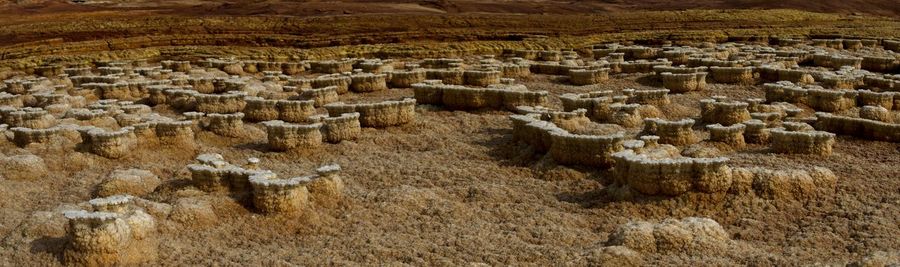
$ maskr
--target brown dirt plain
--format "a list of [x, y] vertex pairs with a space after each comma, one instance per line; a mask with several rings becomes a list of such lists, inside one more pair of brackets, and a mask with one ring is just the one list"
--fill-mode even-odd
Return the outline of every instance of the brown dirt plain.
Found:
[[[760, 145], [725, 153], [733, 166], [757, 166], [780, 169], [820, 166], [832, 169], [839, 178], [834, 194], [803, 202], [765, 200], [758, 197], [691, 193], [672, 198], [644, 198], [618, 202], [604, 190], [611, 181], [609, 172], [589, 168], [560, 166], [512, 139], [509, 112], [490, 111], [472, 112], [446, 111], [436, 107], [419, 106], [415, 123], [386, 129], [365, 128], [360, 139], [314, 149], [285, 152], [267, 152], [262, 125], [246, 124], [252, 135], [246, 138], [224, 138], [204, 131], [197, 135], [198, 151], [165, 150], [139, 151], [116, 161], [87, 153], [15, 147], [11, 142], [0, 141], [0, 155], [36, 154], [46, 161], [49, 174], [32, 181], [0, 179], [0, 266], [59, 266], [64, 237], [60, 217], [46, 218], [34, 212], [59, 210], [91, 199], [97, 184], [114, 170], [132, 168], [151, 170], [164, 184], [145, 198], [174, 205], [178, 199], [200, 199], [211, 202], [218, 222], [192, 225], [160, 219], [157, 265], [279, 266], [286, 265], [521, 265], [559, 266], [595, 264], [593, 257], [619, 225], [634, 220], [660, 221], [667, 218], [708, 217], [720, 223], [734, 240], [745, 243], [742, 249], [719, 255], [644, 254], [645, 265], [755, 265], [760, 266], [843, 265], [878, 252], [900, 254], [900, 144], [839, 137], [831, 157], [772, 154]], [[320, 1], [115, 1], [105, 4], [77, 5], [59, 1], [0, 1], [0, 72], [60, 60], [75, 60], [217, 55], [270, 58], [320, 58], [353, 55], [461, 56], [512, 48], [570, 48], [605, 40], [633, 40], [649, 42], [661, 37], [720, 41], [750, 39], [755, 36], [830, 36], [851, 34], [876, 37], [898, 37], [900, 6], [894, 1], [698, 1], [689, 5], [679, 1], [359, 1], [335, 2]], [[301, 175], [324, 163], [340, 163], [347, 188], [340, 207], [319, 209], [300, 218], [259, 215], [224, 196], [209, 195], [192, 188], [186, 167], [198, 153], [219, 153], [232, 163], [260, 157], [262, 167], [283, 175]], [[713, 84], [705, 91], [672, 96], [672, 104], [661, 107], [670, 120], [699, 115], [698, 100], [717, 95], [741, 98], [764, 96], [761, 87]], [[531, 90], [547, 90], [554, 94], [646, 87], [637, 75], [618, 75], [602, 85], [575, 87], [554, 82], [561, 77], [538, 75], [523, 81]], [[376, 93], [343, 95], [342, 101], [393, 99], [412, 95], [410, 88]], [[782, 8], [839, 14], [812, 13], [793, 10], [740, 10]], [[718, 10], [672, 11], [699, 7]], [[154, 111], [171, 113], [164, 105]]]

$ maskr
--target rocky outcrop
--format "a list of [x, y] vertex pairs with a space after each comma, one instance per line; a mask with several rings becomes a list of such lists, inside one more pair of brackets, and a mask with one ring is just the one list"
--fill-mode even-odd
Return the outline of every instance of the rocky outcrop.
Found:
[[333, 75], [326, 75], [320, 76], [310, 80], [310, 84], [312, 88], [322, 88], [332, 86], [336, 86], [336, 92], [339, 94], [344, 94], [349, 92], [351, 84], [353, 80], [350, 76], [339, 74], [335, 74]]
[[162, 104], [163, 103], [168, 104], [175, 109], [180, 110], [195, 110], [197, 103], [195, 96], [197, 92], [192, 90], [178, 89], [167, 89], [162, 91], [162, 92], [165, 97], [160, 99], [154, 100], [154, 103]]
[[103, 99], [110, 99], [130, 101], [136, 101], [142, 99], [146, 93], [146, 86], [151, 84], [145, 84], [122, 82], [116, 82], [114, 83], [86, 83], [81, 85], [83, 88], [94, 91], [96, 95]]
[[900, 142], [900, 124], [894, 123], [888, 123], [869, 119], [841, 116], [823, 112], [816, 113], [817, 118], [814, 127], [818, 130], [844, 135], [854, 136], [860, 138], [871, 140], [894, 142]]
[[658, 57], [661, 50], [662, 49], [643, 46], [624, 46], [616, 48], [616, 52], [624, 54], [624, 58], [629, 60], [636, 59], [654, 59]]
[[883, 56], [863, 56], [861, 63], [861, 68], [867, 70], [875, 72], [888, 73], [896, 71], [900, 66], [900, 61], [897, 57]]
[[750, 84], [754, 83], [754, 67], [720, 67], [714, 66], [709, 68], [713, 81], [717, 83], [740, 84]]
[[704, 90], [706, 86], [706, 72], [693, 73], [677, 74], [666, 72], [660, 74], [663, 83], [663, 87], [670, 90], [673, 93], [685, 93], [687, 92]]
[[396, 70], [391, 72], [390, 77], [390, 87], [395, 88], [411, 88], [413, 84], [421, 83], [425, 81], [427, 77], [425, 69], [414, 69], [410, 70]]
[[336, 117], [330, 117], [323, 115], [312, 116], [310, 119], [313, 123], [322, 123], [323, 125], [321, 129], [324, 141], [331, 143], [339, 143], [345, 140], [356, 140], [361, 134], [360, 113], [355, 112], [351, 113], [343, 113]]
[[192, 121], [162, 121], [155, 124], [155, 132], [160, 144], [164, 146], [181, 148], [186, 149], [192, 149], [196, 147], [193, 128], [194, 124]]
[[464, 75], [464, 71], [460, 69], [427, 69], [426, 72], [426, 78], [432, 80], [440, 80], [443, 84], [454, 85], [463, 85], [465, 82]]
[[307, 183], [307, 188], [310, 193], [310, 197], [313, 203], [324, 206], [333, 206], [343, 198], [344, 184], [341, 174], [342, 169], [340, 165], [336, 164], [327, 164], [316, 169], [316, 175], [311, 177], [311, 182]]
[[823, 87], [835, 89], [854, 89], [863, 83], [861, 78], [857, 77], [848, 76], [842, 75], [836, 75], [829, 73], [822, 73], [819, 75], [814, 77]]
[[[498, 69], [502, 72], [502, 77], [507, 78], [523, 78], [531, 76], [530, 64], [523, 62], [517, 62], [513, 64], [500, 64]], [[517, 59], [513, 59], [514, 61]]]
[[11, 127], [19, 127], [35, 129], [46, 129], [51, 127], [56, 124], [56, 118], [47, 111], [40, 108], [31, 108], [29, 107], [20, 109], [0, 107], [0, 117], [2, 117], [3, 123], [7, 124]]
[[666, 89], [650, 89], [642, 90], [626, 89], [622, 91], [628, 98], [626, 102], [631, 103], [645, 105], [652, 105], [656, 106], [669, 104], [671, 102], [668, 96], [670, 90]]
[[307, 184], [311, 181], [311, 176], [303, 176], [284, 179], [278, 179], [276, 174], [272, 172], [261, 172], [250, 175], [249, 181], [253, 189], [252, 198], [252, 202], [258, 211], [264, 214], [274, 214], [299, 213], [309, 205], [309, 193], [307, 189]]
[[416, 100], [421, 104], [425, 104], [442, 105], [447, 108], [457, 110], [496, 109], [502, 109], [513, 110], [518, 106], [541, 106], [547, 103], [549, 94], [545, 91], [531, 91], [500, 87], [501, 88], [473, 88], [455, 85], [445, 85], [434, 81], [434, 82], [414, 84], [413, 87]]
[[704, 123], [712, 123], [721, 124], [727, 126], [743, 122], [752, 119], [748, 108], [749, 104], [744, 102], [734, 101], [728, 101], [717, 99], [705, 99], [700, 101], [700, 107], [701, 111], [700, 120]]
[[534, 114], [528, 115], [511, 115], [510, 117], [513, 127], [512, 132], [514, 139], [529, 145], [537, 152], [546, 153], [552, 145], [552, 141], [550, 133], [555, 132], [565, 132], [565, 130], [559, 127], [552, 122], [541, 120], [538, 115]]
[[304, 100], [278, 100], [276, 103], [276, 108], [278, 111], [278, 119], [284, 121], [294, 123], [298, 123], [307, 121], [307, 118], [315, 113], [315, 102], [310, 100], [302, 101]]
[[277, 106], [278, 100], [271, 100], [258, 97], [248, 97], [245, 99], [246, 105], [243, 111], [246, 119], [250, 121], [259, 121], [276, 120], [280, 118], [280, 112]]
[[693, 131], [694, 120], [690, 119], [685, 119], [677, 121], [671, 121], [655, 118], [644, 119], [644, 127], [641, 133], [643, 135], [652, 135], [659, 136], [659, 143], [681, 146], [697, 143], [699, 140]]
[[[653, 68], [656, 66], [671, 66], [672, 62], [664, 61], [654, 61], [639, 60], [635, 61], [630, 61], [626, 62], [618, 63], [618, 67], [621, 73], [646, 73], [653, 72]], [[696, 75], [694, 79], [698, 79]]]
[[649, 195], [655, 195], [659, 194], [671, 196], [679, 195], [691, 191], [697, 191], [707, 193], [725, 192], [729, 189], [731, 182], [731, 168], [726, 165], [728, 158], [694, 158], [665, 156], [661, 157], [648, 152], [636, 153], [632, 150], [626, 150], [612, 154], [615, 161], [615, 179], [619, 184], [624, 185], [642, 194]]
[[744, 133], [746, 126], [742, 124], [735, 124], [728, 126], [724, 126], [720, 124], [714, 124], [708, 125], [706, 127], [710, 134], [710, 141], [724, 143], [732, 146], [738, 148], [744, 147], [746, 144], [744, 137]]
[[495, 70], [466, 70], [463, 75], [464, 77], [465, 85], [480, 87], [485, 87], [494, 84], [499, 84], [502, 76], [502, 72]]
[[208, 58], [201, 62], [199, 62], [200, 66], [218, 69], [230, 75], [239, 75], [244, 74], [243, 63], [239, 61], [235, 60], [224, 59]]
[[[584, 69], [584, 66], [572, 65], [564, 65], [559, 62], [532, 62], [530, 65], [530, 72], [539, 74], [558, 75], [569, 75], [571, 70], [575, 70]], [[603, 67], [610, 68], [610, 72], [614, 72], [616, 66], [601, 66]]]
[[416, 100], [411, 98], [407, 98], [399, 101], [387, 101], [375, 103], [369, 103], [347, 104], [341, 102], [329, 104], [325, 106], [330, 116], [335, 117], [347, 113], [360, 113], [359, 118], [360, 124], [364, 127], [372, 127], [379, 128], [403, 125], [414, 121]]
[[60, 127], [53, 127], [45, 129], [34, 129], [22, 127], [13, 127], [8, 130], [13, 133], [13, 143], [20, 147], [25, 147], [31, 144], [51, 144], [55, 139], [63, 136], [64, 129]]
[[13, 155], [15, 156], [0, 157], [0, 178], [18, 181], [24, 181], [39, 180], [45, 178], [49, 171], [45, 162], [41, 157], [34, 155]]
[[380, 74], [381, 73], [386, 73], [390, 72], [394, 70], [394, 63], [392, 59], [365, 59], [355, 64], [354, 67], [363, 71], [364, 72]]
[[320, 146], [323, 140], [323, 136], [320, 130], [323, 125], [322, 123], [304, 124], [294, 124], [281, 121], [268, 121], [264, 123], [266, 130], [267, 138], [269, 148], [276, 151], [285, 151], [300, 148], [314, 148]]
[[421, 63], [422, 67], [435, 68], [445, 68], [456, 67], [462, 64], [464, 60], [459, 58], [425, 58]]
[[697, 67], [673, 66], [660, 65], [658, 66], [654, 66], [653, 69], [656, 74], [659, 75], [666, 72], [676, 74], [691, 74], [703, 72], [708, 72], [708, 67], [703, 66]]
[[213, 113], [211, 114], [206, 114], [205, 120], [202, 124], [204, 128], [218, 135], [229, 137], [240, 137], [244, 135], [244, 126], [243, 122], [244, 114], [240, 113], [224, 114]]
[[610, 186], [610, 190], [620, 197], [629, 197], [633, 194], [675, 196], [691, 192], [720, 194], [753, 195], [769, 199], [782, 200], [805, 200], [833, 193], [837, 178], [831, 171], [825, 168], [817, 167], [807, 170], [774, 170], [762, 168], [753, 168], [729, 167], [727, 158], [720, 157], [710, 158], [691, 158], [678, 155], [678, 151], [664, 145], [655, 145], [651, 142], [612, 154], [616, 161], [614, 172], [614, 184]]
[[315, 174], [286, 178], [280, 178], [272, 171], [258, 169], [258, 160], [251, 161], [246, 168], [234, 165], [225, 161], [221, 155], [215, 154], [203, 154], [197, 157], [198, 164], [192, 164], [187, 167], [191, 171], [194, 184], [203, 191], [214, 193], [226, 193], [240, 200], [245, 200], [259, 212], [264, 214], [295, 215], [301, 214], [314, 206], [309, 204], [314, 204], [327, 207], [333, 206], [343, 198], [344, 185], [340, 166], [336, 164], [325, 165], [317, 168]]
[[839, 69], [846, 66], [851, 67], [856, 69], [860, 69], [862, 65], [863, 58], [858, 57], [846, 56], [842, 55], [822, 54], [813, 54], [812, 57], [813, 64], [817, 66], [829, 68]]
[[326, 87], [304, 90], [302, 91], [299, 96], [301, 100], [310, 100], [314, 101], [314, 107], [321, 107], [329, 103], [335, 102], [339, 100], [339, 96], [337, 90], [337, 86], [330, 86]]
[[146, 264], [155, 261], [157, 257], [157, 246], [159, 241], [156, 235], [156, 220], [142, 209], [131, 204], [131, 197], [126, 195], [117, 195], [105, 198], [94, 199], [89, 202], [95, 211], [74, 210], [65, 212], [64, 216], [68, 220], [67, 235], [67, 242], [63, 257], [65, 264], [81, 266], [109, 266]]
[[613, 96], [613, 91], [603, 91], [580, 94], [564, 94], [560, 97], [565, 111], [571, 111], [579, 109], [586, 109], [588, 117], [595, 121], [618, 124], [624, 127], [636, 127], [641, 125], [644, 118], [649, 117], [657, 117], [661, 115], [658, 109], [651, 104], [639, 104], [639, 102], [645, 102], [649, 103], [658, 102], [664, 103], [667, 99], [667, 94], [668, 90], [642, 93], [638, 93], [632, 90], [624, 90], [625, 95]]
[[745, 127], [743, 135], [744, 135], [744, 140], [746, 143], [759, 144], [764, 144], [768, 143], [769, 139], [769, 133], [766, 127], [766, 123], [760, 120], [753, 119], [742, 123]]
[[777, 153], [796, 154], [809, 154], [827, 156], [832, 154], [832, 147], [835, 142], [835, 134], [821, 131], [792, 131], [785, 129], [769, 129], [771, 149]]
[[862, 119], [872, 120], [882, 122], [889, 123], [893, 123], [894, 121], [893, 115], [891, 114], [890, 110], [880, 106], [871, 106], [867, 105], [860, 108], [859, 113], [859, 117]]
[[238, 166], [226, 162], [222, 156], [217, 154], [202, 154], [196, 157], [198, 164], [191, 164], [186, 167], [191, 174], [191, 179], [194, 186], [198, 189], [205, 192], [227, 192], [233, 197], [242, 200], [249, 196], [252, 190], [249, 180], [249, 176], [260, 172], [259, 170], [242, 168]]
[[561, 52], [559, 51], [546, 50], [542, 51], [537, 51], [537, 58], [544, 61], [557, 61], [561, 60]]
[[815, 110], [830, 112], [841, 111], [856, 107], [856, 99], [858, 94], [856, 91], [844, 90], [811, 89], [810, 89], [808, 89], [805, 103]]
[[773, 102], [801, 103], [805, 103], [808, 89], [795, 84], [791, 82], [779, 82], [775, 83], [768, 83], [764, 84], [765, 98], [766, 102], [772, 103]]
[[196, 111], [206, 113], [233, 113], [242, 112], [246, 105], [245, 98], [246, 94], [238, 92], [233, 92], [226, 94], [209, 94], [195, 93], [193, 96], [196, 101]]
[[689, 217], [680, 220], [668, 219], [658, 223], [639, 221], [630, 222], [620, 226], [612, 233], [606, 245], [626, 247], [632, 250], [643, 253], [653, 253], [686, 255], [690, 256], [711, 255], [723, 255], [728, 251], [733, 242], [727, 232], [716, 221], [706, 218]]
[[69, 109], [64, 116], [64, 118], [71, 118], [80, 121], [86, 121], [93, 125], [95, 123], [100, 120], [104, 118], [109, 118], [109, 112], [101, 109]]
[[314, 72], [330, 74], [339, 73], [352, 72], [354, 61], [356, 60], [344, 59], [342, 60], [336, 60], [314, 61], [310, 61], [310, 70]]
[[732, 183], [729, 193], [738, 194], [745, 194], [752, 193], [761, 198], [784, 201], [791, 200], [806, 200], [829, 195], [834, 192], [838, 178], [831, 170], [821, 167], [814, 167], [807, 170], [799, 169], [777, 170], [755, 167], [750, 168], [732, 168]]
[[780, 81], [784, 81], [799, 84], [811, 84], [815, 82], [815, 80], [808, 70], [800, 69], [792, 69], [780, 67], [764, 66], [758, 69], [760, 76], [763, 80], [775, 82]]
[[867, 90], [857, 90], [858, 96], [857, 98], [859, 106], [877, 106], [882, 107], [888, 110], [899, 108], [894, 105], [897, 99], [900, 99], [900, 92], [875, 92]]
[[6, 92], [0, 92], [0, 105], [8, 107], [16, 108], [20, 108], [24, 106], [23, 100], [22, 99], [22, 95], [16, 94], [10, 94]]
[[5, 87], [4, 92], [11, 94], [18, 94], [16, 95], [26, 94], [29, 89], [34, 86], [34, 82], [25, 80], [9, 79], [11, 80], [4, 80]]
[[600, 83], [609, 79], [609, 68], [601, 68], [599, 69], [573, 69], [568, 71], [569, 79], [572, 84], [581, 86], [586, 85], [591, 85]]
[[116, 195], [123, 195], [144, 196], [154, 191], [161, 183], [159, 177], [148, 170], [134, 169], [128, 169], [126, 170], [116, 170], [109, 174], [97, 187], [95, 194], [100, 197], [108, 197]]
[[108, 158], [117, 159], [125, 156], [132, 152], [138, 141], [133, 131], [135, 129], [131, 127], [125, 127], [115, 131], [108, 131], [100, 129], [92, 129], [86, 132], [87, 139], [83, 141], [88, 145], [90, 151], [95, 154]]
[[267, 62], [269, 66], [267, 69], [270, 71], [276, 72], [280, 71], [286, 75], [295, 75], [303, 72], [309, 69], [309, 62]]
[[354, 92], [362, 93], [379, 91], [388, 89], [387, 84], [387, 74], [380, 74], [362, 73], [360, 74], [355, 74], [350, 76], [351, 82], [349, 89]]
[[255, 97], [246, 98], [247, 105], [244, 111], [247, 120], [252, 121], [257, 121], [280, 120], [293, 123], [299, 123], [306, 122], [309, 116], [315, 115], [315, 100], [272, 100]]
[[653, 107], [651, 106], [643, 106], [639, 104], [630, 104], [614, 103], [608, 106], [610, 112], [603, 121], [623, 126], [627, 128], [631, 128], [640, 126], [644, 118], [644, 114], [641, 108], [646, 107]]
[[266, 171], [255, 173], [248, 178], [253, 189], [253, 203], [257, 210], [265, 214], [295, 214], [309, 208], [311, 202], [323, 206], [334, 206], [343, 196], [344, 184], [340, 175], [341, 169], [340, 165], [330, 164], [317, 168], [315, 174], [284, 179], [279, 179], [276, 174]]
[[895, 78], [895, 77], [887, 74], [885, 75], [868, 75], [863, 78], [863, 82], [864, 86], [869, 88], [875, 91], [900, 91], [900, 77]]
[[573, 134], [566, 131], [549, 131], [551, 145], [549, 151], [550, 156], [559, 164], [568, 165], [578, 165], [591, 166], [603, 168], [608, 168], [613, 166], [613, 160], [610, 155], [615, 152], [623, 149], [622, 143], [625, 139], [622, 133], [607, 135], [589, 135]]
[[609, 106], [615, 102], [620, 103], [626, 102], [628, 98], [627, 96], [614, 96], [614, 91], [597, 91], [580, 94], [564, 94], [560, 96], [564, 110], [569, 111], [580, 109], [584, 109], [588, 111], [588, 116], [594, 119], [599, 119], [604, 114], [608, 114]]
[[191, 65], [190, 61], [181, 61], [165, 60], [160, 62], [160, 65], [161, 63], [163, 69], [166, 69], [178, 72], [184, 72], [186, 73], [191, 70]]
[[[528, 144], [537, 151], [542, 153], [547, 152], [558, 164], [591, 166], [603, 168], [608, 168], [612, 166], [611, 154], [623, 149], [624, 133], [617, 133], [602, 135], [578, 134], [559, 127], [554, 120], [567, 127], [579, 126], [577, 125], [567, 125], [559, 116], [566, 115], [549, 113], [543, 116], [545, 120], [541, 120], [542, 114], [532, 113], [527, 115], [510, 115], [513, 126], [512, 133], [515, 139]], [[584, 116], [583, 111], [568, 115], [579, 115]]]
[[187, 81], [191, 88], [199, 93], [208, 94], [223, 93], [222, 91], [218, 91], [215, 85], [215, 79], [211, 78], [199, 77], [188, 77]]

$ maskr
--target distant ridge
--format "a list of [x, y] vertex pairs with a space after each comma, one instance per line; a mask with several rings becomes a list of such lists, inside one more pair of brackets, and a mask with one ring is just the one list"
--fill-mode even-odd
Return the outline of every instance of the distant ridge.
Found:
[[539, 1], [455, 0], [387, 0], [383, 1], [367, 0], [321, 1], [292, 1], [288, 0], [244, 1], [197, 0], [187, 1], [135, 0], [117, 0], [99, 1], [85, 0], [83, 5], [64, 0], [0, 0], [0, 14], [23, 13], [47, 13], [118, 9], [133, 10], [152, 10], [160, 13], [194, 15], [204, 14], [215, 15], [288, 15], [304, 16], [374, 13], [503, 13], [548, 14], [604, 13], [641, 10], [726, 9], [791, 9], [824, 13], [859, 14], [866, 14], [900, 18], [900, 3], [896, 0], [850, 0], [830, 1], [788, 0], [705, 0], [683, 1], [659, 0], [595, 0], [579, 1], [547, 0]]

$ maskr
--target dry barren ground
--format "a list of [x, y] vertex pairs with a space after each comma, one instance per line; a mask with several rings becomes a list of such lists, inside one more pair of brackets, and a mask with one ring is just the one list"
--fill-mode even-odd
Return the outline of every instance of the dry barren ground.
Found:
[[[727, 154], [739, 166], [759, 166], [779, 169], [821, 165], [833, 169], [839, 178], [836, 194], [807, 202], [772, 201], [750, 196], [687, 194], [672, 199], [652, 198], [616, 202], [604, 189], [610, 182], [609, 173], [588, 168], [559, 166], [511, 139], [511, 126], [506, 112], [455, 112], [419, 105], [416, 123], [384, 130], [366, 129], [359, 140], [308, 150], [280, 153], [265, 149], [265, 134], [259, 129], [252, 138], [230, 139], [206, 133], [199, 134], [200, 152], [219, 153], [235, 163], [252, 156], [262, 159], [262, 167], [287, 175], [299, 175], [322, 163], [334, 162], [343, 165], [347, 199], [336, 209], [327, 209], [299, 218], [268, 217], [257, 214], [224, 196], [211, 196], [192, 188], [186, 167], [193, 155], [180, 150], [144, 151], [116, 161], [81, 152], [29, 151], [5, 143], [1, 149], [6, 156], [31, 152], [47, 160], [51, 173], [34, 181], [2, 180], [2, 256], [9, 265], [57, 265], [63, 233], [32, 237], [35, 225], [47, 224], [31, 214], [35, 211], [49, 211], [90, 199], [95, 185], [114, 169], [139, 168], [157, 173], [164, 183], [149, 199], [166, 202], [182, 198], [198, 198], [211, 202], [218, 220], [211, 224], [184, 225], [168, 221], [161, 224], [160, 265], [198, 264], [370, 264], [457, 265], [477, 263], [496, 265], [585, 265], [618, 225], [633, 220], [659, 220], [692, 216], [710, 217], [724, 226], [734, 239], [748, 243], [747, 251], [735, 251], [725, 258], [664, 255], [645, 260], [653, 264], [742, 264], [783, 265], [850, 262], [877, 251], [896, 251], [900, 244], [898, 194], [900, 171], [900, 144], [840, 138], [831, 157], [778, 155], [768, 152], [765, 147]], [[737, 97], [762, 96], [757, 87], [717, 86], [707, 91], [676, 96], [663, 110], [671, 110], [670, 120], [698, 111], [693, 102], [712, 95]], [[549, 83], [544, 76], [525, 83], [532, 88], [558, 93], [645, 86], [623, 76], [603, 85], [581, 88]], [[411, 96], [411, 90], [395, 90], [352, 98], [377, 99]]]
[[364, 0], [324, 1], [268, 0], [243, 1], [195, 0], [166, 1], [150, 0], [133, 1], [129, 0], [87, 0], [80, 4], [75, 4], [71, 1], [59, 0], [32, 0], [22, 1], [0, 1], [0, 6], [12, 11], [35, 13], [50, 12], [96, 10], [125, 10], [148, 9], [162, 13], [202, 15], [211, 13], [237, 15], [341, 15], [365, 13], [513, 13], [536, 14], [606, 13], [641, 10], [729, 9], [791, 9], [825, 13], [868, 14], [887, 16], [898, 16], [900, 10], [894, 2], [886, 0], [810, 1], [787, 0], [783, 1], [759, 0], [738, 0], [734, 1], [714, 0], [682, 1], [654, 0], [603, 0], [570, 1], [554, 0], [515, 0], [493, 1], [458, 0], [390, 0], [386, 1]]
[[[450, 266], [480, 264], [557, 266], [598, 264], [598, 253], [619, 225], [636, 220], [659, 222], [668, 218], [708, 217], [718, 222], [741, 247], [722, 255], [645, 254], [646, 265], [739, 265], [784, 266], [817, 264], [843, 265], [880, 252], [900, 254], [900, 144], [839, 136], [832, 156], [773, 154], [766, 146], [752, 145], [741, 151], [722, 149], [732, 166], [792, 169], [819, 166], [830, 168], [838, 177], [835, 193], [804, 201], [768, 200], [753, 196], [689, 193], [670, 198], [654, 197], [620, 200], [607, 190], [613, 174], [596, 168], [561, 166], [513, 138], [509, 111], [448, 111], [436, 106], [418, 105], [415, 123], [383, 129], [364, 128], [360, 139], [317, 148], [280, 152], [269, 151], [263, 126], [247, 123], [248, 138], [227, 138], [199, 131], [196, 152], [178, 149], [140, 150], [116, 161], [85, 152], [21, 147], [0, 139], [0, 156], [35, 154], [47, 162], [48, 174], [33, 180], [0, 178], [0, 266], [52, 266], [61, 264], [66, 220], [43, 212], [70, 209], [94, 197], [97, 184], [115, 170], [133, 168], [149, 170], [163, 181], [146, 199], [163, 203], [210, 203], [214, 217], [183, 221], [159, 220], [158, 265], [437, 265]], [[52, 1], [35, 4], [0, 2], [0, 78], [22, 74], [44, 63], [106, 59], [224, 56], [291, 60], [381, 55], [431, 57], [495, 53], [507, 49], [577, 49], [602, 41], [636, 40], [649, 43], [662, 38], [693, 41], [764, 40], [777, 36], [835, 36], [898, 37], [897, 4], [889, 1], [698, 1], [695, 6], [664, 1], [399, 1], [373, 4], [368, 1], [349, 1], [345, 3], [269, 1], [223, 3], [219, 1], [152, 1], [83, 5]], [[302, 175], [327, 162], [342, 165], [346, 197], [335, 207], [316, 209], [300, 217], [264, 216], [224, 195], [202, 193], [193, 186], [187, 167], [198, 153], [218, 153], [233, 163], [252, 157], [261, 158], [261, 167], [285, 176]], [[699, 112], [698, 101], [718, 94], [737, 99], [764, 96], [761, 86], [712, 84], [704, 91], [670, 96], [673, 103], [659, 107], [669, 119], [695, 117]], [[643, 75], [619, 75], [599, 85], [578, 87], [561, 84], [562, 76], [537, 75], [520, 81], [531, 90], [547, 90], [553, 95], [628, 88], [649, 89], [660, 85], [645, 82]], [[376, 93], [341, 95], [341, 101], [411, 98], [412, 89], [393, 89]], [[785, 8], [837, 13], [841, 15], [782, 10], [674, 11], [697, 7], [714, 9]], [[164, 105], [153, 108], [162, 115], [176, 113]], [[645, 12], [619, 12], [633, 9], [654, 10]], [[562, 107], [553, 96], [551, 107]]]

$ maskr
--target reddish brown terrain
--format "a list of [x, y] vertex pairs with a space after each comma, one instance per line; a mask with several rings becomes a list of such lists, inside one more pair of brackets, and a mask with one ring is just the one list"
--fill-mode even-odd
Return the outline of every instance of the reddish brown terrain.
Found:
[[14, 1], [0, 1], [0, 5], [14, 12], [33, 13], [96, 10], [129, 10], [150, 9], [160, 13], [173, 14], [206, 15], [210, 14], [245, 15], [278, 15], [301, 16], [340, 15], [367, 13], [506, 13], [533, 14], [566, 14], [605, 13], [629, 11], [653, 11], [703, 9], [790, 9], [824, 13], [869, 14], [888, 16], [900, 16], [900, 9], [896, 2], [888, 0], [807, 1], [789, 0], [782, 1], [760, 0], [739, 0], [735, 1], [715, 0], [682, 1], [652, 0], [617, 1], [613, 0], [564, 1], [554, 0], [524, 1], [509, 0], [505, 1], [443, 0], [414, 1], [394, 0], [385, 1], [365, 0], [333, 1], [282, 1], [278, 0], [256, 1], [216, 1], [196, 0], [174, 1], [136, 1], [124, 0], [98, 1], [88, 0], [80, 4], [59, 0], [46, 0]]
[[800, 1], [656, 1], [457, 0], [401, 1], [348, 0], [344, 1], [118, 1], [0, 0], [0, 266], [362, 265], [717, 266], [898, 266], [900, 257], [900, 4], [892, 0]]

